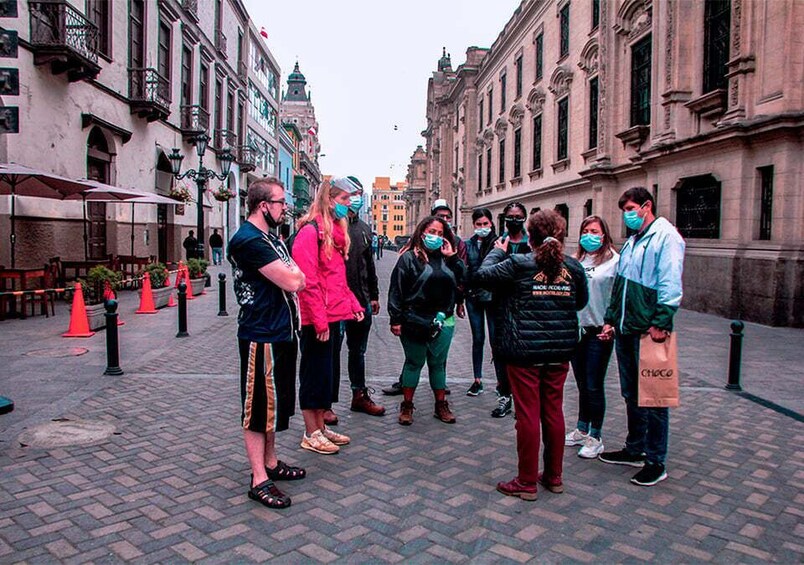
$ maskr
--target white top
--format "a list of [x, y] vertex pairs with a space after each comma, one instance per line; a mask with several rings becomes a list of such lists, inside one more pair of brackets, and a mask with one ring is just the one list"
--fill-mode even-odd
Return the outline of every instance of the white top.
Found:
[[599, 265], [594, 265], [594, 257], [587, 253], [581, 262], [587, 275], [589, 298], [587, 306], [579, 312], [579, 322], [582, 327], [592, 326], [599, 327], [604, 325], [604, 316], [609, 304], [616, 275], [619, 256], [618, 252], [613, 252], [613, 257]]

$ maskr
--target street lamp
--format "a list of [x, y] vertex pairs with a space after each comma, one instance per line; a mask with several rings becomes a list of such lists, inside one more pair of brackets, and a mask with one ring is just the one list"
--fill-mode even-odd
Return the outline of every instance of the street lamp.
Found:
[[230, 172], [231, 166], [235, 158], [229, 149], [225, 149], [217, 156], [221, 163], [221, 175], [203, 166], [203, 157], [210, 138], [205, 133], [196, 138], [196, 151], [199, 158], [198, 170], [192, 169], [180, 174], [181, 164], [184, 157], [175, 146], [168, 157], [174, 177], [178, 180], [188, 177], [194, 180], [197, 185], [197, 238], [198, 242], [197, 253], [199, 258], [204, 258], [204, 226], [203, 195], [207, 181], [212, 179], [225, 180]]

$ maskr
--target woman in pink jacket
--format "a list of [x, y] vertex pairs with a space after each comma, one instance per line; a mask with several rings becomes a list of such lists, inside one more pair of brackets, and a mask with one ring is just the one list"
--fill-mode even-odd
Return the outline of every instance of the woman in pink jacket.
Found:
[[361, 322], [365, 311], [347, 285], [345, 261], [350, 245], [346, 220], [351, 195], [360, 189], [348, 178], [334, 178], [329, 182], [321, 185], [308, 213], [297, 222], [298, 231], [292, 246], [292, 257], [306, 276], [306, 288], [298, 294], [302, 321], [299, 402], [306, 429], [301, 444], [301, 448], [323, 454], [333, 454], [339, 452], [339, 446], [348, 444], [351, 440], [348, 436], [334, 432], [327, 427], [324, 420], [325, 412], [330, 411], [332, 405], [333, 369], [340, 366], [334, 362], [333, 336], [341, 330], [341, 321], [353, 319]]

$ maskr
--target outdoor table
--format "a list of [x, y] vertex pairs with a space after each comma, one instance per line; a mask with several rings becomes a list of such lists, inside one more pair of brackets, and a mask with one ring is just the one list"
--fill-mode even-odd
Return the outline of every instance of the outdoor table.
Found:
[[[45, 268], [15, 268], [0, 270], [0, 291], [12, 291], [31, 290], [29, 282], [36, 280], [44, 280], [45, 272]], [[9, 312], [12, 316], [16, 315], [16, 296], [11, 296], [10, 307]], [[20, 318], [26, 318], [25, 295], [21, 295], [21, 303]], [[5, 305], [0, 308], [0, 320], [5, 319]]]
[[[94, 267], [100, 265], [108, 268], [112, 268], [112, 261], [108, 259], [104, 259], [102, 260], [65, 261], [61, 262], [64, 281], [60, 281], [64, 284], [68, 281], [73, 281], [79, 278], [87, 276], [89, 271]], [[68, 276], [70, 271], [73, 271], [73, 277]]]

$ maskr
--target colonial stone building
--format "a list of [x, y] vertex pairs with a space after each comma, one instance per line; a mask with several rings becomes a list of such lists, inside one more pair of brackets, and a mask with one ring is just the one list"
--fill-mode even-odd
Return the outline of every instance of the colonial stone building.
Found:
[[523, 0], [490, 49], [468, 48], [465, 62], [454, 70], [445, 53], [428, 85], [426, 146], [427, 203], [438, 196], [456, 204], [463, 233], [470, 233], [469, 214], [474, 207], [487, 206], [499, 217], [505, 204], [517, 199], [528, 208], [555, 208], [568, 219], [570, 248], [575, 247], [581, 220], [592, 213], [605, 217], [619, 241], [626, 235], [616, 200], [630, 186], [645, 186], [655, 193], [659, 213], [674, 222], [687, 242], [684, 307], [775, 325], [804, 325], [804, 179], [801, 162], [804, 115], [804, 3], [793, 0], [709, 0], [698, 2], [675, 0]]
[[406, 225], [405, 233], [409, 235], [412, 234], [418, 222], [428, 214], [430, 209], [427, 198], [427, 157], [425, 151], [420, 144], [411, 157], [411, 161], [408, 167], [408, 173], [406, 179], [408, 186], [403, 195], [403, 198], [407, 204]]
[[[75, 179], [85, 177], [120, 186], [168, 195], [175, 183], [167, 156], [175, 146], [184, 156], [182, 171], [199, 166], [195, 142], [205, 132], [210, 138], [203, 165], [220, 173], [218, 157], [226, 149], [236, 157], [228, 179], [210, 182], [201, 201], [205, 217], [205, 241], [213, 228], [224, 228], [225, 236], [239, 224], [238, 207], [209, 198], [209, 191], [224, 183], [236, 193], [252, 179], [276, 172], [279, 67], [258, 34], [241, 0], [70, 1], [17, 1], [18, 17], [2, 19], [2, 27], [17, 31], [20, 39], [19, 59], [8, 61], [20, 69], [20, 134], [0, 136], [0, 162], [15, 162]], [[69, 259], [83, 259], [81, 203], [17, 198], [17, 266], [38, 266], [54, 255]], [[184, 206], [144, 205], [134, 208], [134, 254], [155, 256], [162, 261], [174, 261], [183, 256], [181, 241], [196, 224], [196, 202]], [[89, 256], [130, 253], [131, 209], [129, 205], [89, 203]], [[9, 233], [8, 198], [0, 200], [0, 233]], [[8, 264], [9, 246], [1, 245], [0, 263]], [[197, 186], [188, 178], [183, 182], [195, 198]]]
[[407, 186], [407, 182], [398, 182], [392, 185], [389, 177], [376, 177], [372, 187], [372, 201], [371, 206], [372, 220], [371, 224], [373, 229], [377, 234], [387, 236], [393, 243], [397, 236], [408, 235], [411, 233], [406, 231], [407, 221], [407, 208], [404, 196]]

